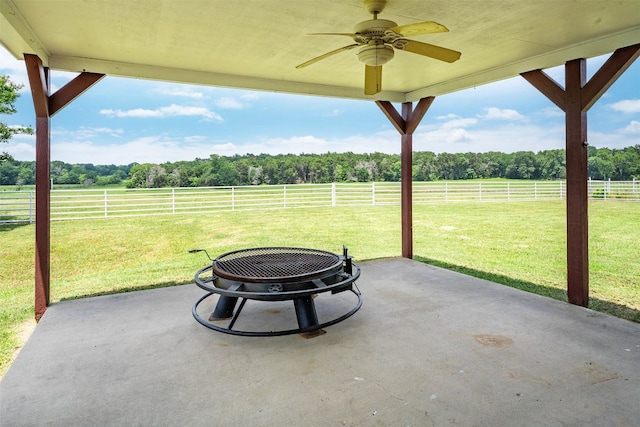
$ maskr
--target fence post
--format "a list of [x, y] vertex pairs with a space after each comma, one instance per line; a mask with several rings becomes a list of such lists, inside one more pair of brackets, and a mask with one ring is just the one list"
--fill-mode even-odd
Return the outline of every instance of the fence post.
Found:
[[336, 206], [336, 184], [337, 183], [333, 182], [331, 188], [331, 206], [334, 207]]
[[104, 217], [107, 218], [108, 214], [108, 194], [106, 188], [104, 191]]
[[33, 201], [34, 195], [33, 191], [30, 191], [29, 194], [29, 222], [32, 223], [33, 223], [33, 215], [34, 211], [33, 206]]
[[172, 214], [175, 214], [175, 188], [172, 188]]
[[286, 208], [287, 206], [286, 192], [287, 188], [286, 185], [283, 185], [283, 207]]
[[372, 182], [372, 189], [371, 187], [372, 195], [372, 206], [375, 206], [376, 201], [375, 192], [375, 182]]
[[448, 200], [448, 183], [449, 182], [445, 181], [445, 202], [449, 201]]
[[537, 200], [537, 182], [534, 182], [534, 200]]
[[482, 184], [480, 181], [478, 185], [479, 189], [479, 201], [482, 201]]
[[511, 183], [507, 182], [507, 200], [510, 201], [510, 184]]
[[233, 212], [235, 209], [235, 187], [232, 186], [231, 189], [231, 206]]

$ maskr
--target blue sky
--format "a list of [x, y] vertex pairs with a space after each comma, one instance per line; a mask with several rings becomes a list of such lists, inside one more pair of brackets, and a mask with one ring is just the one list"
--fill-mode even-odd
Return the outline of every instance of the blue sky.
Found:
[[[72, 163], [114, 164], [151, 163], [207, 158], [211, 155], [347, 152], [368, 153], [375, 152], [400, 153], [400, 139], [397, 132], [373, 102], [291, 95], [111, 77], [106, 77], [51, 119], [51, 159]], [[414, 150], [437, 152], [536, 151], [564, 148], [564, 120], [562, 112], [521, 77], [437, 97], [414, 135]], [[640, 60], [636, 62], [590, 110], [588, 116], [589, 144], [598, 147], [620, 148], [640, 144]], [[17, 104], [18, 114], [0, 117], [8, 125], [34, 125], [35, 119], [24, 63], [16, 60], [0, 46], [0, 74], [8, 74], [13, 82], [25, 84]], [[0, 147], [0, 151], [7, 151], [18, 160], [35, 160], [35, 137], [20, 135]], [[55, 91], [76, 75], [53, 71], [52, 84]], [[605, 61], [606, 56], [588, 60], [589, 77]], [[546, 70], [559, 84], [565, 82], [561, 68]]]

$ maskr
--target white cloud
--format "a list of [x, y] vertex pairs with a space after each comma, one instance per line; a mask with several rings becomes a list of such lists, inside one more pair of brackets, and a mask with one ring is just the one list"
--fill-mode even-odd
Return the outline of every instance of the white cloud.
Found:
[[423, 131], [414, 134], [413, 147], [414, 151], [432, 151], [436, 153], [486, 152], [491, 151], [513, 152], [518, 151], [532, 151], [536, 152], [542, 150], [564, 148], [564, 126], [545, 127], [532, 125], [508, 125], [466, 129], [460, 128], [427, 128]]
[[[451, 128], [445, 129], [443, 128], [438, 130], [414, 134], [414, 141], [424, 141], [427, 145], [438, 144], [447, 144], [445, 145], [460, 143], [470, 141], [472, 140], [471, 134], [467, 130], [460, 128]], [[426, 151], [434, 151], [434, 148], [427, 148]]]
[[468, 127], [477, 124], [478, 120], [474, 118], [457, 118], [444, 123], [441, 126], [443, 130], [447, 130], [464, 127]]
[[511, 109], [501, 109], [494, 107], [485, 108], [485, 115], [479, 115], [480, 118], [487, 119], [510, 120], [519, 120], [524, 119], [524, 116], [519, 113], [515, 110]]
[[23, 134], [14, 134], [8, 144], [0, 144], [0, 152], [6, 152], [13, 156], [16, 160], [25, 161], [31, 161], [35, 160], [35, 135]]
[[147, 118], [160, 118], [182, 116], [201, 116], [209, 120], [223, 121], [223, 118], [218, 114], [205, 107], [183, 106], [175, 104], [171, 104], [170, 106], [162, 107], [155, 109], [144, 109], [140, 108], [129, 110], [124, 110], [102, 109], [99, 113], [111, 117], [117, 117], [122, 118], [126, 117]]
[[[613, 149], [620, 149], [631, 146], [640, 145], [640, 123], [637, 122], [636, 128], [629, 132], [607, 133], [596, 131], [590, 131], [588, 136], [589, 138], [588, 143], [592, 146], [600, 148], [606, 147]], [[632, 124], [626, 128], [633, 126], [633, 121]]]
[[545, 108], [539, 112], [539, 115], [546, 118], [563, 118], [564, 120], [565, 114], [560, 108], [553, 106], [555, 107], [549, 107]]
[[242, 103], [236, 99], [231, 97], [220, 97], [222, 98], [218, 98], [214, 101], [215, 105], [219, 108], [226, 109], [241, 109], [245, 107], [245, 104]]
[[627, 114], [640, 113], [640, 99], [632, 99], [630, 100], [622, 100], [612, 104], [607, 105], [614, 110]]
[[51, 157], [55, 160], [61, 160], [70, 163], [116, 164], [121, 165], [135, 162], [142, 163], [161, 163], [169, 161], [192, 160], [196, 158], [207, 158], [211, 152], [213, 145], [201, 143], [189, 143], [179, 138], [170, 138], [163, 135], [138, 138], [124, 143], [97, 144], [92, 142], [67, 141], [52, 143], [51, 150]]
[[452, 120], [461, 118], [461, 117], [453, 113], [448, 113], [448, 114], [435, 117], [437, 118], [435, 119], [442, 120]]
[[175, 84], [170, 86], [161, 86], [154, 89], [153, 92], [162, 95], [191, 98], [192, 99], [203, 99], [204, 95], [202, 91], [197, 91], [192, 87], [183, 85], [179, 85]]
[[29, 91], [29, 85], [28, 78], [24, 61], [20, 61], [16, 59], [0, 44], [0, 66], [1, 74], [8, 75], [11, 82], [24, 86], [19, 92], [23, 94]]
[[640, 121], [634, 121], [631, 121], [629, 125], [624, 128], [622, 132], [628, 134], [639, 134], [640, 136]]
[[111, 137], [117, 138], [121, 137], [124, 132], [123, 129], [115, 129], [104, 127], [80, 127], [74, 134], [79, 138], [86, 139], [93, 138], [99, 135], [107, 135]]
[[0, 152], [6, 152], [12, 156], [17, 160], [26, 161], [35, 161], [35, 143], [19, 142], [15, 142], [16, 137], [14, 137], [10, 143], [6, 144], [0, 145]]
[[325, 113], [324, 116], [327, 117], [336, 117], [341, 115], [345, 112], [343, 110], [339, 109], [332, 109], [332, 110]]
[[61, 127], [57, 127], [51, 130], [51, 137], [52, 144], [62, 140], [67, 141], [80, 140], [85, 142], [88, 140], [93, 140], [101, 138], [105, 136], [112, 138], [121, 138], [125, 132], [123, 129], [114, 129], [106, 127], [86, 127], [82, 126], [76, 129], [69, 130]]
[[206, 136], [198, 135], [194, 135], [192, 136], [186, 136], [182, 139], [187, 143], [189, 143], [193, 144], [202, 142], [207, 141], [208, 138]]

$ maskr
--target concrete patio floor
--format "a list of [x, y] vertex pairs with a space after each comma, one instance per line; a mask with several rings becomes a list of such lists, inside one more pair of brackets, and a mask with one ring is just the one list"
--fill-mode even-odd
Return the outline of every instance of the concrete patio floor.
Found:
[[[353, 317], [326, 329], [326, 334], [308, 340], [297, 335], [268, 338], [242, 337], [221, 334], [199, 325], [191, 315], [192, 304], [205, 292], [191, 285], [60, 302], [50, 307], [0, 384], [0, 425], [80, 425], [301, 426], [368, 425], [393, 426], [637, 426], [640, 421], [640, 325], [617, 318], [406, 259], [398, 258], [361, 262], [362, 274], [357, 284], [363, 295], [364, 305]], [[295, 321], [292, 302], [248, 302], [236, 327]], [[316, 303], [320, 319], [351, 305], [353, 294], [343, 292], [334, 298], [319, 296]]]

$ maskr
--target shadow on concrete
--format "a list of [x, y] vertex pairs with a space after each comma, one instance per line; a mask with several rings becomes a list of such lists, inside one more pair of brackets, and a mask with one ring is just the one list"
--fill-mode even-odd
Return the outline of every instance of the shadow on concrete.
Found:
[[[424, 263], [479, 278], [525, 291], [539, 295], [546, 296], [560, 301], [567, 302], [567, 297], [566, 290], [542, 285], [527, 281], [517, 279], [507, 276], [488, 272], [445, 262], [430, 258], [419, 256], [414, 256], [415, 260]], [[596, 311], [602, 312], [628, 320], [640, 323], [640, 311], [624, 305], [591, 296], [589, 302], [589, 308]]]
[[58, 300], [63, 301], [74, 300], [84, 298], [112, 295], [127, 293], [132, 292], [156, 289], [177, 286], [191, 284], [193, 283], [193, 280], [187, 280], [183, 281], [171, 281], [139, 286], [134, 286], [114, 289], [112, 290], [95, 292], [71, 297], [63, 297]]

